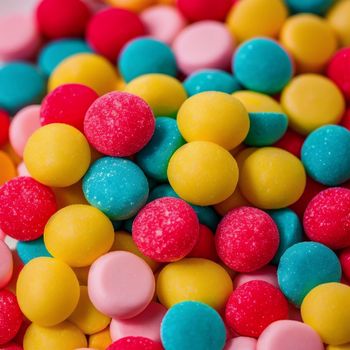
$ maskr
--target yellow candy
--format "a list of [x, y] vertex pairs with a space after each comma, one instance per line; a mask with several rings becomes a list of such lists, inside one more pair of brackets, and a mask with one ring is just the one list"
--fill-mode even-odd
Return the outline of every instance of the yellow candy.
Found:
[[77, 204], [68, 206], [60, 210], [53, 215], [45, 226], [44, 235], [44, 243], [51, 255], [62, 260], [72, 267], [81, 267], [91, 265], [96, 259], [110, 250], [114, 240], [114, 230], [111, 222], [106, 215], [98, 209], [88, 205], [81, 205]]
[[350, 342], [350, 287], [340, 283], [326, 283], [318, 286], [311, 290], [304, 299], [301, 306], [301, 313], [303, 321], [314, 329], [321, 337], [324, 343], [332, 345], [340, 345]]
[[233, 36], [241, 42], [256, 36], [276, 37], [287, 17], [288, 13], [287, 9], [282, 0], [245, 0], [243, 1], [238, 1], [229, 14], [227, 18], [227, 24]]
[[270, 147], [265, 147], [254, 151], [251, 155], [246, 158], [240, 169], [240, 174], [239, 187], [244, 197], [255, 206], [265, 209], [277, 209], [286, 207], [297, 201], [303, 193], [306, 182], [306, 176], [304, 168], [300, 160], [289, 152], [278, 148]]
[[90, 53], [84, 53], [71, 56], [62, 61], [56, 68], [50, 76], [48, 86], [49, 92], [61, 85], [69, 83], [79, 83], [88, 86], [94, 90], [100, 95], [101, 95], [114, 90], [119, 79], [116, 70], [110, 62], [105, 58], [99, 55]]
[[249, 117], [247, 111], [239, 100], [228, 94], [220, 92], [211, 91], [197, 94], [191, 97], [184, 102], [179, 111], [177, 117], [178, 126], [181, 133], [185, 140], [189, 142], [194, 141], [208, 141], [213, 142], [229, 150], [233, 149], [241, 143], [247, 135], [249, 130]]
[[187, 97], [186, 92], [180, 81], [170, 76], [162, 74], [147, 74], [136, 78], [127, 84], [125, 88], [125, 91], [143, 98], [150, 106], [156, 116], [175, 116], [180, 107]]
[[83, 176], [89, 167], [91, 155], [89, 145], [85, 137], [80, 131], [73, 127], [65, 124], [49, 124], [38, 129], [29, 139], [26, 145], [24, 153], [24, 161], [27, 168], [32, 177], [38, 181], [48, 186], [57, 187], [65, 187], [70, 186], [79, 181]]
[[2, 185], [13, 178], [17, 175], [16, 169], [12, 160], [5, 152], [1, 151], [0, 152], [0, 186]]
[[329, 12], [327, 16], [327, 20], [330, 25], [336, 33], [342, 46], [350, 46], [350, 0], [344, 0], [336, 2]]
[[[74, 310], [78, 303], [80, 291], [78, 281], [72, 269], [66, 264], [58, 259], [45, 257], [40, 257], [32, 260], [24, 266], [20, 273], [18, 278], [16, 292], [20, 308], [26, 317], [33, 322], [44, 327], [48, 327], [56, 325], [68, 318]], [[42, 348], [37, 346], [36, 350]]]
[[298, 70], [302, 72], [320, 72], [327, 63], [337, 48], [337, 39], [331, 27], [324, 19], [312, 14], [300, 14], [291, 17], [285, 22], [280, 35], [281, 44], [285, 46], [287, 50], [291, 53], [297, 64]]
[[331, 345], [327, 346], [326, 350], [350, 350], [350, 343], [346, 343], [348, 344], [340, 345]]
[[71, 323], [67, 321], [53, 327], [43, 327], [33, 323], [29, 327], [26, 332], [24, 338], [24, 350], [73, 350], [79, 348], [87, 347], [87, 343], [85, 335], [83, 334], [81, 330]]
[[233, 209], [243, 206], [249, 206], [250, 204], [247, 200], [242, 194], [239, 188], [237, 187], [232, 195], [222, 202], [215, 205], [214, 207], [217, 212], [222, 216], [226, 215], [227, 213]]
[[89, 347], [94, 348], [98, 350], [106, 350], [108, 346], [112, 343], [112, 340], [110, 336], [109, 328], [106, 329], [93, 335], [92, 334], [89, 338]]
[[55, 194], [57, 205], [59, 209], [63, 208], [69, 205], [76, 204], [88, 204], [83, 193], [82, 188], [82, 184], [80, 181], [77, 183], [72, 185], [72, 186], [60, 188], [52, 188], [52, 189]]
[[88, 281], [88, 276], [90, 268], [90, 266], [86, 266], [82, 267], [77, 267], [73, 268], [73, 270], [77, 277], [80, 284], [81, 285], [87, 285]]
[[247, 110], [249, 112], [275, 112], [279, 113], [284, 112], [282, 108], [276, 100], [269, 96], [261, 93], [250, 91], [240, 91], [233, 93], [234, 97], [241, 101], [241, 102]]
[[319, 127], [328, 124], [337, 124], [340, 120], [344, 112], [345, 106], [345, 102], [341, 92], [335, 84], [327, 78], [316, 74], [306, 74], [295, 77], [283, 91], [281, 97], [282, 106], [289, 117], [289, 121], [291, 128], [302, 134], [307, 134]]
[[228, 198], [234, 191], [236, 187], [238, 179], [238, 168], [235, 160], [229, 152], [220, 146], [211, 142], [201, 141], [195, 141], [184, 145], [175, 152], [171, 158], [168, 167], [168, 178], [171, 186], [181, 198], [193, 204], [204, 206], [217, 204]]
[[170, 308], [175, 304], [180, 302], [189, 300], [202, 302], [207, 304], [219, 311], [222, 311], [233, 288], [232, 280], [224, 268], [218, 264], [210, 260], [197, 258], [185, 258], [183, 260], [169, 264], [162, 269], [157, 280], [157, 295], [160, 301], [165, 307]]
[[110, 318], [106, 316], [97, 310], [89, 299], [88, 290], [86, 286], [80, 286], [80, 298], [77, 307], [69, 318], [69, 322], [70, 321], [86, 334], [89, 335], [96, 333], [103, 330], [108, 326], [110, 322]]
[[155, 0], [108, 0], [106, 1], [109, 5], [113, 6], [126, 9], [132, 11], [139, 12], [152, 5], [155, 3]]

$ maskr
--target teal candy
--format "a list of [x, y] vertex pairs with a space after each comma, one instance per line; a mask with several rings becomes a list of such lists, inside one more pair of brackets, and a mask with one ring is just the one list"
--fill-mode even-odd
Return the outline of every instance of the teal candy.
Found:
[[152, 73], [161, 73], [175, 77], [177, 74], [177, 66], [175, 56], [170, 47], [166, 43], [149, 38], [138, 38], [128, 43], [123, 49], [119, 57], [118, 66], [120, 74], [127, 83], [139, 76]]
[[270, 94], [274, 94], [279, 92], [284, 88], [291, 78], [293, 74], [293, 67], [291, 59], [285, 50], [276, 42], [270, 39], [264, 38], [255, 38], [242, 43], [234, 54], [232, 64], [232, 69], [236, 77], [240, 83], [249, 90]]
[[285, 0], [285, 2], [288, 7], [292, 13], [311, 13], [319, 15], [321, 15], [325, 14], [330, 7], [331, 7], [334, 2], [334, 0]]
[[350, 179], [350, 131], [341, 126], [335, 125], [326, 125], [315, 130], [307, 137], [302, 147], [301, 154], [301, 160], [308, 174], [316, 181], [328, 186], [336, 186], [346, 182]]
[[298, 243], [287, 249], [281, 257], [277, 272], [278, 281], [280, 288], [283, 293], [292, 303], [299, 308], [304, 298], [312, 289], [321, 284], [331, 282], [339, 282], [341, 278], [341, 266], [337, 255], [329, 248], [322, 244], [314, 242], [304, 242]]
[[163, 319], [161, 325], [161, 338], [163, 346], [167, 350], [223, 350], [226, 339], [226, 329], [223, 321], [218, 313], [211, 307], [203, 303], [191, 301], [187, 301], [176, 304], [168, 310]]
[[237, 79], [232, 75], [224, 71], [215, 69], [207, 69], [205, 70], [201, 70], [191, 74], [184, 82], [184, 86], [189, 96], [192, 96], [199, 93], [207, 91], [215, 91], [224, 92], [230, 94], [234, 92], [242, 89], [242, 88]]
[[24, 264], [26, 264], [33, 259], [39, 257], [51, 257], [51, 255], [47, 250], [44, 243], [43, 238], [44, 237], [41, 237], [37, 239], [32, 241], [20, 241], [17, 243], [17, 247], [16, 249], [19, 257]]
[[176, 120], [166, 117], [158, 117], [156, 120], [156, 125], [154, 134], [150, 142], [136, 155], [136, 161], [141, 168], [142, 168], [146, 175], [158, 181], [162, 182], [167, 181], [167, 169], [170, 158], [178, 148], [185, 144], [185, 141], [179, 132]]
[[86, 198], [89, 203], [103, 212], [112, 220], [124, 220], [130, 218], [135, 215], [146, 202], [148, 197], [149, 190], [147, 178], [139, 167], [131, 161], [126, 159], [120, 158], [105, 157], [99, 159], [93, 163], [86, 174], [83, 179], [83, 191]]
[[41, 51], [38, 58], [38, 64], [41, 69], [46, 76], [50, 76], [56, 67], [66, 58], [79, 53], [91, 53], [92, 51], [85, 41], [78, 39], [62, 39], [54, 41], [47, 44]]
[[0, 108], [5, 110], [12, 115], [27, 105], [39, 103], [44, 95], [46, 90], [46, 83], [44, 77], [37, 67], [29, 63], [19, 61], [15, 61], [4, 65], [0, 67]]
[[288, 124], [288, 119], [286, 115], [282, 113], [268, 112], [254, 112], [249, 114], [250, 124], [250, 128], [247, 136], [244, 142], [247, 145], [257, 147], [264, 146], [268, 146], [273, 144], [283, 137], [283, 136], [287, 130]]

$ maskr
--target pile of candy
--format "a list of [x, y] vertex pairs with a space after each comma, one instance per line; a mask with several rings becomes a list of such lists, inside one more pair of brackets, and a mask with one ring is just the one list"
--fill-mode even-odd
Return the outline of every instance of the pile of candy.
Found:
[[[350, 107], [350, 19], [350, 0], [112, 0], [88, 2], [81, 0], [40, 0], [35, 15], [0, 16], [0, 268], [0, 350], [350, 350]], [[14, 251], [8, 247], [17, 241]]]

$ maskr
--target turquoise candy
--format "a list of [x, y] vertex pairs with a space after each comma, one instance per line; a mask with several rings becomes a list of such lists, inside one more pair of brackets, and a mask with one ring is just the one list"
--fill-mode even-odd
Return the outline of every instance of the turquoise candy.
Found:
[[24, 264], [26, 264], [30, 261], [35, 258], [42, 257], [51, 257], [51, 255], [47, 250], [43, 240], [43, 237], [41, 237], [37, 239], [32, 241], [20, 241], [17, 243], [17, 247], [16, 249], [19, 257]]

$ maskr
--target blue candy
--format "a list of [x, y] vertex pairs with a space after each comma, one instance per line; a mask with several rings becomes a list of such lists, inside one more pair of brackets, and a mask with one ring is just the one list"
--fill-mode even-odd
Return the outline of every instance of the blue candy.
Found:
[[185, 301], [177, 304], [170, 308], [163, 318], [161, 326], [161, 337], [163, 346], [167, 350], [222, 350], [225, 344], [226, 338], [226, 328], [219, 314], [214, 309], [207, 305], [199, 302], [189, 301]]
[[51, 255], [47, 250], [44, 243], [43, 238], [44, 237], [41, 237], [37, 239], [32, 241], [19, 241], [17, 244], [17, 252], [19, 257], [24, 264], [26, 264], [33, 259], [39, 257], [51, 257]]
[[292, 13], [312, 13], [320, 15], [324, 15], [334, 2], [334, 0], [285, 0], [286, 4]]
[[341, 266], [337, 255], [329, 248], [322, 244], [314, 242], [304, 242], [298, 243], [287, 249], [281, 257], [277, 272], [279, 286], [285, 296], [294, 304], [299, 307], [307, 294], [318, 285], [330, 282], [339, 282], [341, 277]]
[[120, 158], [105, 157], [99, 159], [93, 163], [83, 179], [83, 191], [86, 198], [89, 203], [104, 212], [107, 216], [113, 220], [122, 220], [127, 219], [135, 215], [146, 202], [148, 197], [149, 190], [147, 178], [139, 167], [131, 161], [126, 159]]
[[305, 167], [308, 174], [315, 180], [327, 186], [336, 186], [342, 184], [350, 179], [350, 131], [343, 127], [335, 125], [326, 125], [315, 130], [307, 137], [302, 147], [301, 154], [301, 159]]

